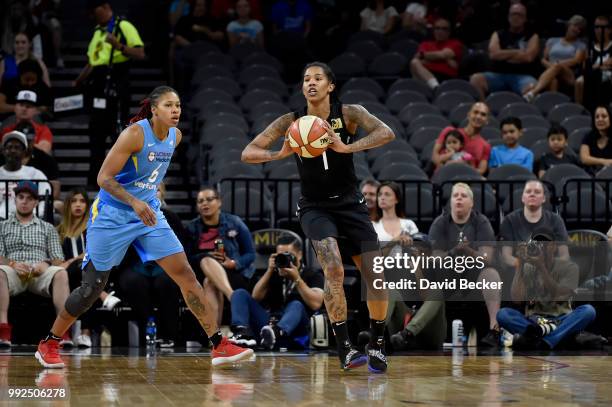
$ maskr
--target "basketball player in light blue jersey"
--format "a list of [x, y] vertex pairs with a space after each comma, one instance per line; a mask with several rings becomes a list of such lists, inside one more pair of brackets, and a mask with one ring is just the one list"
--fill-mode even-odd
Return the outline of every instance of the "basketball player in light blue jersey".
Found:
[[156, 191], [168, 168], [174, 151], [183, 136], [177, 127], [181, 112], [180, 100], [175, 90], [165, 85], [155, 89], [143, 103], [141, 110], [128, 127], [122, 132], [103, 163], [97, 178], [100, 191], [91, 209], [87, 230], [87, 243], [83, 266], [82, 285], [73, 291], [67, 299], [64, 309], [58, 315], [47, 337], [40, 342], [35, 357], [46, 368], [61, 368], [65, 366], [57, 351], [62, 336], [80, 315], [90, 308], [106, 285], [111, 269], [121, 262], [129, 246], [133, 244], [143, 263], [149, 261], [156, 261], [179, 286], [187, 305], [203, 327], [213, 344], [212, 365], [218, 365], [236, 362], [251, 358], [254, 351], [231, 344], [220, 332], [216, 323], [216, 312], [210, 305], [189, 264], [181, 244], [168, 224], [160, 208], [160, 203], [156, 196]]

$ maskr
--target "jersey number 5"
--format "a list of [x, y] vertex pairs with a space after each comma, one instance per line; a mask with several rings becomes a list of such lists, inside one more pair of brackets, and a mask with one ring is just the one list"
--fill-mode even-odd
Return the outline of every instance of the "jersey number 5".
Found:
[[148, 177], [148, 182], [153, 183], [154, 183], [159, 175], [159, 171], [160, 167], [164, 164], [159, 164], [152, 172], [149, 178]]

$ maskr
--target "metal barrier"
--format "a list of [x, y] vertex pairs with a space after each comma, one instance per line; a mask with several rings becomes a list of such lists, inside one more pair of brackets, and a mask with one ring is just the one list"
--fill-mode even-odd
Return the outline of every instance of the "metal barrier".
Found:
[[[590, 222], [594, 224], [604, 222], [608, 226], [612, 220], [612, 204], [611, 200], [612, 194], [612, 179], [608, 178], [604, 179], [590, 178], [568, 178], [563, 185], [563, 192], [560, 198], [561, 213], [565, 221], [579, 224], [583, 222]], [[583, 191], [590, 199], [590, 207], [586, 208], [586, 204], [583, 200]], [[574, 203], [570, 198], [577, 195], [580, 198], [575, 201], [575, 208], [572, 207]], [[603, 208], [598, 204], [603, 204]], [[573, 191], [576, 191], [575, 195]]]
[[[46, 180], [0, 179], [0, 205], [4, 204], [4, 211], [0, 214], [4, 219], [8, 219], [10, 202], [14, 202], [15, 196], [14, 189], [20, 181], [31, 181], [38, 186], [40, 182], [46, 184], [50, 187], [41, 195], [39, 187], [40, 204], [36, 206], [35, 213], [38, 217], [47, 221], [48, 222], [53, 223], [53, 186], [50, 181]], [[42, 217], [39, 212], [43, 211]]]

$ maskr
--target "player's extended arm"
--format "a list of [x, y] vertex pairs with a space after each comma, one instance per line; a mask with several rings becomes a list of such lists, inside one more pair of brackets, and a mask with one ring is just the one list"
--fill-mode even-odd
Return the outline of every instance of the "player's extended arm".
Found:
[[[338, 152], [354, 153], [360, 151], [380, 146], [386, 144], [395, 139], [395, 134], [386, 124], [371, 114], [361, 105], [343, 105], [343, 116], [347, 122], [347, 126], [355, 125], [364, 129], [367, 133], [367, 135], [353, 143], [346, 145], [338, 143], [339, 137], [334, 137], [334, 143], [329, 147]], [[346, 147], [346, 152], [343, 147], [336, 149], [340, 144]]]
[[98, 185], [116, 198], [130, 205], [146, 226], [153, 226], [156, 222], [156, 216], [152, 209], [144, 202], [136, 198], [124, 189], [123, 186], [116, 181], [115, 177], [123, 167], [131, 155], [142, 150], [144, 143], [144, 135], [140, 126], [128, 126], [120, 135], [106, 157], [99, 171], [97, 179]]
[[292, 151], [285, 140], [282, 149], [274, 152], [269, 149], [276, 141], [279, 137], [283, 137], [295, 118], [293, 113], [287, 113], [273, 121], [264, 131], [259, 134], [246, 146], [241, 155], [241, 161], [248, 163], [259, 163], [282, 159], [292, 154]]

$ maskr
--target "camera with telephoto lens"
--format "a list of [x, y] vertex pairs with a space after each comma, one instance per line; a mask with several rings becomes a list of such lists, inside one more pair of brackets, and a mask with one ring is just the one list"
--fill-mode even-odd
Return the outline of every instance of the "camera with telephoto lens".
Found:
[[292, 253], [288, 252], [281, 252], [283, 253], [278, 253], [275, 258], [275, 267], [279, 269], [284, 268], [289, 268], [296, 263], [296, 258]]
[[530, 257], [537, 257], [541, 255], [543, 247], [543, 243], [539, 241], [530, 240], [527, 242], [526, 249], [526, 254]]

